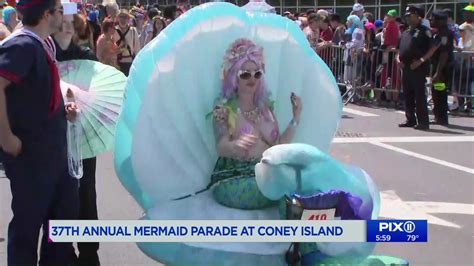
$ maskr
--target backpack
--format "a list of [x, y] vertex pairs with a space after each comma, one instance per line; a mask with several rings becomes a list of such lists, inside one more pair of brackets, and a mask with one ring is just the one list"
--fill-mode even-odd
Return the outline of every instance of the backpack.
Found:
[[[130, 45], [127, 44], [126, 40], [126, 36], [130, 30], [130, 25], [124, 33], [123, 34], [119, 28], [116, 29], [116, 30], [119, 35], [119, 39], [116, 43], [117, 46], [120, 46], [121, 43], [124, 42], [129, 53], [129, 56], [124, 56], [120, 53], [117, 57], [119, 62], [124, 58], [130, 57], [133, 59], [134, 59], [134, 55], [132, 52]], [[133, 34], [133, 31], [132, 32]]]

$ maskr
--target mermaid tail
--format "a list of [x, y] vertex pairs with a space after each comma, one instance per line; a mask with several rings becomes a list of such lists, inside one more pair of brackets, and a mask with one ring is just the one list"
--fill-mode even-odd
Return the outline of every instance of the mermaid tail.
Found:
[[[225, 51], [231, 42], [239, 38], [249, 38], [264, 48], [266, 84], [273, 96], [275, 114], [282, 132], [291, 118], [290, 92], [294, 92], [302, 98], [304, 109], [294, 142], [306, 143], [326, 152], [337, 127], [341, 114], [342, 106], [338, 87], [329, 69], [310, 47], [304, 35], [294, 22], [274, 14], [248, 14], [240, 8], [228, 3], [208, 3], [192, 9], [176, 20], [142, 50], [134, 60], [126, 88], [123, 110], [117, 127], [114, 160], [117, 173], [122, 183], [146, 212], [145, 219], [279, 219], [278, 208], [243, 210], [227, 208], [219, 204], [213, 199], [211, 191], [206, 191], [193, 196], [186, 197], [204, 189], [209, 183], [217, 157], [212, 123], [205, 116], [214, 106], [214, 99], [220, 95], [220, 69]], [[289, 243], [195, 243], [138, 243], [139, 247], [150, 257], [170, 265], [243, 265], [284, 265], [284, 255]]]

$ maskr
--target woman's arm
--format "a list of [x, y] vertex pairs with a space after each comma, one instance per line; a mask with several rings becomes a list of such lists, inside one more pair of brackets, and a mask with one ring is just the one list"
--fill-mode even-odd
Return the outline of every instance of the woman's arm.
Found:
[[99, 37], [98, 42], [97, 40], [96, 51], [97, 58], [98, 58], [100, 62], [103, 62], [104, 58], [103, 57], [104, 41], [104, 38]]
[[279, 143], [282, 144], [287, 144], [292, 142], [295, 134], [296, 133], [296, 129], [299, 123], [302, 109], [302, 105], [300, 97], [296, 96], [293, 92], [290, 97], [291, 101], [293, 114], [293, 118], [290, 123], [287, 127], [286, 129], [281, 135], [279, 139]]
[[136, 56], [141, 49], [141, 48], [138, 36], [138, 32], [136, 28], [134, 26], [133, 31], [133, 46], [134, 52], [133, 50], [134, 56]]
[[145, 45], [149, 43], [151, 41], [153, 34], [153, 33], [154, 32], [150, 31], [148, 32], [147, 32], [145, 40]]

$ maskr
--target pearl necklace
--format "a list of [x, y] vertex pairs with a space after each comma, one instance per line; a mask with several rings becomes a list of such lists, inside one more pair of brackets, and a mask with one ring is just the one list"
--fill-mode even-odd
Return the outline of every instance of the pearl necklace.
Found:
[[261, 117], [260, 111], [259, 111], [257, 106], [254, 110], [248, 111], [243, 111], [239, 108], [237, 109], [238, 113], [243, 115], [245, 119], [249, 120], [250, 122], [257, 123]]

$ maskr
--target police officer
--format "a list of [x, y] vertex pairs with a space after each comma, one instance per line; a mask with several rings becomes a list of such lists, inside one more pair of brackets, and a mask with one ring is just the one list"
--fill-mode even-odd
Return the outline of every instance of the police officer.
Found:
[[413, 127], [420, 130], [429, 130], [429, 120], [427, 106], [427, 102], [425, 90], [425, 80], [429, 73], [429, 59], [435, 50], [432, 43], [432, 34], [430, 30], [422, 24], [425, 13], [422, 7], [415, 5], [408, 5], [405, 16], [410, 27], [401, 35], [399, 46], [399, 52], [397, 60], [400, 64], [403, 73], [402, 80], [403, 89], [405, 97], [405, 114], [407, 120], [403, 123], [399, 124], [399, 127]]
[[433, 66], [432, 71], [433, 85], [431, 90], [434, 106], [433, 112], [435, 117], [434, 123], [447, 126], [448, 124], [448, 116], [447, 91], [450, 87], [452, 79], [452, 68], [454, 61], [454, 34], [448, 27], [448, 15], [444, 12], [440, 10], [436, 10], [432, 12], [431, 22], [435, 29], [436, 27], [436, 32], [434, 35], [434, 41], [438, 47], [438, 48], [434, 54], [432, 62]]

